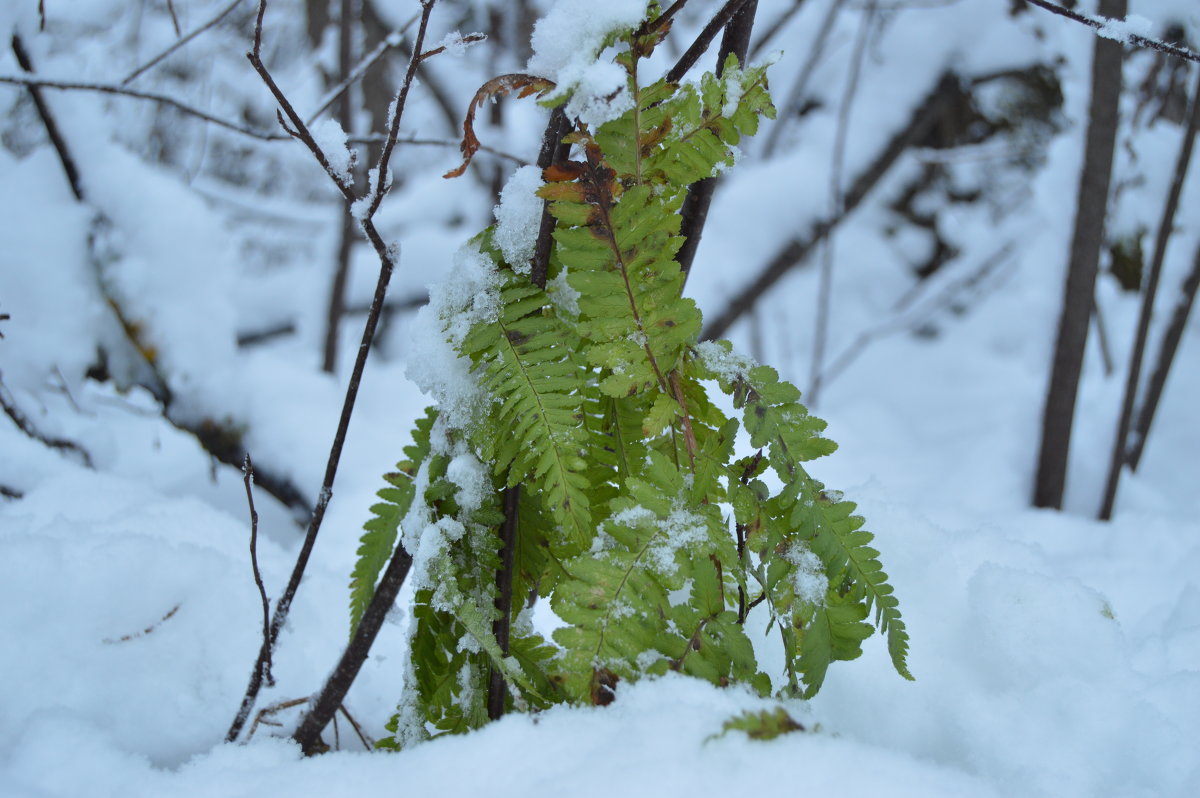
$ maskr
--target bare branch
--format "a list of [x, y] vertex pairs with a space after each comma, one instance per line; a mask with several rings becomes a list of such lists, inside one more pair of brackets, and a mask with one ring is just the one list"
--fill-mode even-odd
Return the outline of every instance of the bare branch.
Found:
[[[269, 601], [266, 593], [257, 557], [258, 515], [255, 508], [251, 484], [253, 476], [253, 463], [248, 452], [244, 458], [243, 468], [244, 482], [248, 505], [251, 524], [250, 547], [250, 554], [252, 569], [256, 585], [259, 591], [262, 603], [263, 617], [263, 640], [267, 639], [269, 635]], [[263, 677], [268, 686], [274, 686], [275, 681], [271, 671], [272, 665], [270, 653], [263, 664]]]
[[[124, 88], [118, 85], [84, 82], [51, 80], [34, 77], [0, 75], [0, 83], [28, 87], [32, 89], [43, 88], [67, 91], [75, 90], [109, 94], [154, 102], [171, 107], [187, 115], [209, 122], [229, 131], [262, 141], [273, 142], [288, 141], [292, 139], [292, 135], [257, 130], [213, 115], [190, 106], [175, 98], [166, 95]], [[410, 144], [415, 146], [460, 147], [461, 143], [457, 140], [397, 136], [396, 144]], [[481, 143], [479, 150], [520, 165], [527, 165], [527, 161], [519, 156]], [[384, 143], [389, 139], [389, 134], [372, 134], [360, 136], [351, 136], [346, 140], [350, 144]]]
[[[1069, 453], [1080, 381], [1085, 355], [1111, 186], [1113, 162], [1120, 119], [1120, 100], [1125, 50], [1119, 43], [1099, 37], [1092, 42], [1091, 89], [1083, 159], [1075, 202], [1076, 210], [1046, 396], [1041, 417], [1040, 441], [1032, 503], [1036, 507], [1062, 509], [1069, 463]], [[1125, 16], [1129, 0], [1100, 0], [1099, 9], [1108, 15]]]
[[173, 0], [166, 0], [166, 4], [172, 21], [176, 36], [181, 36], [181, 29], [174, 5]]
[[[1156, 233], [1155, 246], [1150, 263], [1131, 355], [1121, 410], [1114, 441], [1103, 501], [1098, 516], [1100, 520], [1111, 520], [1121, 472], [1127, 462], [1135, 467], [1135, 461], [1129, 454], [1131, 450], [1128, 441], [1141, 374], [1142, 364], [1166, 251], [1171, 236], [1184, 183], [1190, 167], [1196, 138], [1200, 129], [1200, 70], [1193, 93], [1188, 123], [1178, 154], [1173, 178]], [[1136, 450], [1139, 456], [1143, 442], [1139, 439]]]
[[[182, 36], [175, 42], [167, 48], [136, 69], [121, 81], [121, 85], [124, 86], [151, 69], [175, 52], [183, 47], [198, 36], [218, 24], [240, 4], [243, 0], [234, 0], [210, 20]], [[177, 20], [176, 22], [176, 36], [180, 35]], [[174, 12], [172, 7], [172, 17], [174, 20]]]
[[46, 446], [62, 451], [69, 451], [78, 455], [84, 466], [90, 469], [94, 469], [93, 461], [88, 451], [78, 444], [72, 441], [43, 434], [30, 422], [28, 418], [17, 406], [14, 399], [9, 393], [1, 380], [0, 382], [0, 407], [21, 432], [30, 438]]
[[[544, 133], [540, 152], [537, 163], [538, 167], [544, 170], [554, 163], [564, 161], [568, 158], [570, 146], [563, 143], [563, 138], [570, 132], [571, 122], [564, 112], [563, 107], [559, 106], [553, 110]], [[535, 244], [531, 267], [530, 278], [534, 285], [544, 289], [548, 277], [549, 259], [553, 241], [552, 236], [555, 225], [555, 220], [549, 209], [550, 203], [544, 199], [538, 235]]]
[[[697, 252], [717, 181], [715, 177], [708, 177], [691, 185], [681, 209], [681, 235], [685, 239], [676, 257], [686, 280]], [[740, 64], [744, 66], [759, 0], [750, 0], [741, 5], [729, 18], [718, 54], [716, 72], [719, 78], [723, 73], [725, 62], [730, 54], [735, 54]]]
[[1154, 368], [1149, 377], [1146, 396], [1141, 405], [1134, 428], [1134, 438], [1128, 457], [1131, 468], [1136, 469], [1139, 463], [1168, 377], [1200, 285], [1200, 246], [1194, 256], [1192, 269], [1180, 289], [1180, 294], [1161, 342]]
[[351, 68], [340, 83], [332, 88], [320, 99], [317, 109], [310, 114], [307, 120], [307, 124], [312, 125], [319, 116], [335, 102], [356, 82], [389, 51], [398, 46], [401, 34], [418, 19], [420, 15], [414, 15], [404, 26], [379, 42], [374, 49], [360, 60], [358, 64]]
[[801, 108], [810, 79], [822, 55], [835, 21], [845, 0], [833, 0], [828, 8], [796, 81], [793, 86], [785, 102], [780, 106], [775, 124], [769, 129], [762, 153], [768, 157], [772, 155], [788, 122], [796, 117]]
[[[829, 218], [836, 218], [844, 213], [843, 178], [846, 142], [849, 134], [850, 115], [857, 92], [868, 42], [877, 12], [875, 0], [869, 0], [860, 25], [850, 72], [838, 112], [834, 148], [832, 155], [829, 206]], [[830, 321], [834, 260], [835, 262], [834, 236], [829, 236], [824, 240], [818, 282], [816, 316], [808, 396], [808, 405], [814, 409], [818, 402]]]
[[391, 156], [396, 144], [400, 122], [405, 107], [408, 94], [418, 66], [425, 57], [422, 50], [429, 19], [436, 0], [421, 0], [422, 10], [417, 36], [403, 83], [389, 114], [391, 122], [376, 171], [376, 183], [371, 192], [371, 201], [363, 220], [371, 220], [376, 213], [386, 191], [388, 170]]
[[156, 631], [159, 626], [174, 617], [180, 608], [182, 604], [176, 604], [157, 621], [153, 623], [141, 630], [124, 635], [118, 638], [106, 638], [102, 640], [103, 644], [112, 645], [130, 641], [151, 634]]
[[697, 38], [684, 53], [673, 67], [666, 73], [666, 78], [669, 82], [678, 83], [698, 60], [711, 44], [716, 35], [723, 30], [733, 17], [750, 0], [728, 0], [706, 25]]
[[[290, 101], [278, 86], [261, 60], [259, 53], [261, 49], [261, 29], [256, 31], [256, 41], [254, 50], [246, 55], [253, 67], [280, 105], [277, 115], [279, 123], [288, 134], [305, 145], [340, 191], [346, 200], [353, 202], [355, 198], [352, 187], [343, 176], [333, 168], [326, 154], [317, 143], [306, 125], [295, 110]], [[267, 3], [263, 0], [260, 6], [260, 17], [259, 24], [261, 27], [261, 13]], [[290, 128], [284, 118], [285, 113], [292, 126]]]
[[[380, 270], [371, 307], [348, 385], [337, 430], [332, 443], [321, 490], [303, 543], [288, 583], [275, 608], [268, 637], [263, 642], [243, 700], [227, 734], [226, 741], [236, 740], [248, 717], [262, 685], [261, 668], [276, 644], [307, 566], [328, 505], [358, 392], [397, 258], [397, 251], [387, 246], [374, 225], [371, 212], [361, 216], [362, 229], [379, 256]], [[353, 641], [298, 730], [296, 739], [301, 740], [306, 752], [314, 752], [320, 740], [320, 732], [332, 717], [360, 668], [411, 564], [411, 558], [399, 547], [384, 577], [396, 580], [394, 585], [381, 583], [359, 626]], [[307, 138], [305, 143], [349, 200], [356, 199], [352, 191], [328, 169], [328, 161], [261, 62], [262, 21], [268, 0], [260, 0], [253, 50], [247, 56], [287, 112], [298, 136]], [[410, 61], [405, 80], [393, 106], [392, 121], [384, 151], [386, 157], [394, 149], [401, 120], [419, 56], [414, 56]], [[420, 53], [429, 17], [436, 0], [422, 0], [422, 17], [414, 51]], [[381, 175], [386, 172], [386, 160], [382, 157], [379, 168]], [[376, 606], [386, 598], [388, 603]]]
[[84, 91], [123, 96], [150, 101], [169, 106], [183, 113], [206, 121], [228, 130], [263, 141], [274, 141], [287, 140], [289, 136], [256, 130], [240, 124], [223, 119], [188, 105], [173, 97], [156, 93], [124, 88], [116, 85], [74, 81], [44, 80], [40, 78], [0, 75], [0, 83], [37, 88]]
[[1025, 0], [1030, 3], [1045, 10], [1087, 26], [1093, 29], [1102, 37], [1126, 44], [1152, 49], [1187, 60], [1200, 63], [1200, 55], [1185, 48], [1132, 33], [1124, 33], [1109, 27], [1112, 23], [1121, 21], [1102, 16], [1089, 16], [1075, 12], [1045, 0]]
[[[82, 201], [84, 197], [81, 179], [76, 165], [59, 130], [56, 122], [38, 87], [30, 85], [27, 88], [52, 145], [57, 153], [73, 194], [77, 201]], [[34, 70], [32, 63], [19, 34], [14, 34], [11, 41], [12, 49], [21, 69], [32, 74]]]
[[310, 710], [301, 721], [293, 736], [307, 756], [318, 753], [325, 749], [319, 735], [338, 709], [367, 656], [374, 640], [393, 605], [412, 564], [412, 559], [401, 545], [397, 547], [371, 601], [368, 605], [350, 643], [324, 686], [313, 702]]
[[805, 261], [815, 247], [853, 212], [910, 147], [921, 141], [961, 96], [962, 90], [958, 77], [950, 72], [942, 74], [935, 86], [913, 113], [907, 125], [896, 133], [850, 186], [843, 197], [843, 212], [839, 215], [814, 221], [806, 234], [787, 241], [751, 282], [731, 299], [725, 309], [706, 325], [701, 337], [708, 339], [720, 337], [747, 312], [789, 271]]
[[793, 5], [785, 11], [765, 30], [760, 38], [751, 49], [748, 56], [751, 60], [756, 59], [770, 42], [791, 20], [804, 4], [805, 0], [793, 0]]
[[[938, 312], [959, 302], [962, 295], [979, 285], [996, 270], [1009, 262], [1015, 248], [1014, 243], [1010, 240], [980, 264], [977, 268], [960, 279], [947, 285], [945, 289], [920, 305], [915, 304], [920, 295], [911, 291], [896, 304], [894, 316], [862, 332], [847, 346], [821, 375], [821, 383], [827, 385], [840, 375], [875, 341], [897, 332], [918, 329]], [[914, 286], [919, 289], [928, 287], [932, 280], [926, 280]]]
[[367, 751], [373, 751], [374, 747], [373, 743], [363, 730], [355, 719], [346, 708], [343, 703], [339, 708], [344, 716], [351, 725], [356, 734]]

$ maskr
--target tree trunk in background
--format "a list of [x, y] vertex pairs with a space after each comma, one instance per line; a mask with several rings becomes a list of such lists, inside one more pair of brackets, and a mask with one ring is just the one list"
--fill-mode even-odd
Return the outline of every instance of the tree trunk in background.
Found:
[[[1083, 168], [1078, 192], [1077, 211], [1055, 350], [1043, 417], [1041, 444], [1033, 500], [1034, 506], [1061, 509], [1064, 494], [1074, 411], [1084, 357], [1104, 229], [1118, 121], [1122, 78], [1123, 46], [1111, 40], [1095, 37], [1091, 98]], [[1099, 14], [1123, 19], [1127, 11], [1127, 0], [1099, 0]]]
[[[322, 370], [332, 374], [336, 369], [341, 320], [345, 311], [345, 292], [350, 270], [350, 264], [356, 233], [349, 200], [344, 200], [339, 231], [338, 252], [327, 309], [326, 329], [323, 353]], [[356, 62], [354, 41], [359, 26], [357, 22], [361, 15], [356, 0], [341, 0], [338, 25], [338, 73], [329, 83], [334, 86], [348, 79]], [[336, 104], [337, 121], [348, 135], [354, 135], [353, 115], [355, 91], [347, 90]], [[362, 170], [354, 169], [356, 173]]]

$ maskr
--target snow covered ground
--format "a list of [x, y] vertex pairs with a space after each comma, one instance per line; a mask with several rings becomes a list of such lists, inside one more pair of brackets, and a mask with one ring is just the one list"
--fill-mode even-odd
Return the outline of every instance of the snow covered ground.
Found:
[[[468, 736], [441, 739], [397, 754], [365, 754], [346, 723], [340, 726], [341, 750], [308, 760], [264, 726], [247, 745], [222, 744], [260, 643], [261, 615], [248, 559], [249, 522], [240, 472], [212, 462], [193, 438], [162, 420], [154, 397], [85, 378], [97, 345], [120, 335], [88, 259], [96, 215], [71, 198], [48, 146], [18, 157], [0, 147], [0, 314], [0, 367], [4, 388], [42, 433], [78, 442], [95, 462], [42, 446], [0, 417], [0, 484], [24, 495], [0, 503], [0, 797], [161, 796], [365, 795], [380, 789], [414, 795], [564, 796], [785, 794], [927, 796], [1200, 796], [1200, 557], [1200, 323], [1193, 314], [1140, 470], [1123, 480], [1114, 521], [1094, 522], [1136, 313], [1136, 298], [1100, 285], [1119, 369], [1105, 377], [1093, 345], [1080, 398], [1066, 512], [1028, 508], [1048, 361], [1059, 302], [1086, 100], [1087, 59], [1073, 61], [1064, 78], [1067, 121], [1017, 210], [995, 225], [983, 211], [963, 211], [954, 231], [977, 257], [955, 279], [1011, 239], [1017, 253], [951, 312], [939, 306], [873, 341], [825, 388], [817, 410], [842, 448], [814, 471], [860, 504], [896, 590], [911, 637], [912, 684], [896, 676], [877, 637], [856, 662], [835, 664], [814, 701], [784, 703], [807, 730], [760, 742], [720, 728], [737, 713], [776, 705], [739, 691], [674, 677], [624, 687], [614, 705], [511, 716]], [[236, 331], [296, 307], [317, 318], [325, 287], [324, 267], [278, 273], [244, 264], [245, 220], [203, 201], [186, 182], [129, 154], [100, 99], [56, 94], [55, 106], [82, 162], [91, 200], [115, 229], [107, 288], [134, 307], [187, 414], [244, 426], [250, 453], [316, 495], [346, 378], [318, 372], [316, 325], [266, 348], [238, 350]], [[425, 401], [404, 377], [406, 331], [391, 331], [366, 377], [327, 520], [275, 660], [276, 687], [263, 691], [259, 706], [309, 695], [332, 667], [347, 633], [346, 583], [366, 510]], [[812, 133], [813, 164], [801, 145], [768, 165], [747, 163], [719, 191], [689, 288], [712, 314], [789, 231], [759, 232], [823, 207], [831, 125]], [[947, 53], [902, 59], [923, 29], [967, 32], [986, 45], [952, 58], [1000, 66], [1016, 42], [1086, 55], [1091, 34], [1040, 18], [1049, 45], [998, 10], [974, 16], [969, 2], [899, 15], [868, 72], [905, 62], [914, 102]], [[384, 219], [405, 247], [398, 290], [435, 278], [456, 245], [487, 208], [458, 185], [415, 181], [386, 207]], [[867, 207], [839, 235], [835, 354], [881, 323], [903, 284], [886, 265], [898, 257], [875, 232], [882, 209]], [[732, 336], [805, 387], [816, 269], [790, 275], [760, 310], [762, 334], [743, 322]], [[399, 696], [404, 612], [395, 612], [346, 703], [370, 735], [378, 737]], [[1128, 216], [1156, 219], [1179, 138], [1178, 128], [1154, 128], [1119, 168], [1147, 177], [1121, 200]], [[279, 595], [300, 537], [286, 510], [259, 490], [259, 555], [269, 594]], [[1192, 170], [1162, 290], [1172, 294], [1200, 238], [1200, 170]], [[856, 109], [856, 131], [891, 126], [906, 108], [872, 101], [889, 90], [882, 79]], [[1176, 12], [1200, 31], [1190, 3], [1142, 3], [1133, 10], [1152, 19]], [[851, 139], [848, 172], [870, 155], [870, 141]], [[846, 59], [857, 21], [847, 16], [838, 57]], [[87, 54], [56, 54], [63, 74]], [[807, 9], [795, 24], [811, 31], [820, 9]]]

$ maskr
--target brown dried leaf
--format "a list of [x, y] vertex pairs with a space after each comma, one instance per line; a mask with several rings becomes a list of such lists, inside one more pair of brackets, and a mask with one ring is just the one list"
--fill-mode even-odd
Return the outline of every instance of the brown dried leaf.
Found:
[[520, 99], [534, 94], [542, 96], [557, 86], [554, 82], [544, 78], [525, 74], [505, 74], [492, 79], [479, 88], [469, 105], [464, 121], [464, 135], [460, 148], [465, 160], [459, 167], [446, 173], [444, 178], [454, 178], [463, 174], [481, 145], [473, 129], [475, 112], [487, 99], [502, 97], [515, 91]]
[[584, 172], [586, 168], [585, 164], [574, 161], [570, 161], [558, 164], [553, 164], [543, 170], [543, 179], [549, 183], [558, 183], [572, 181], [578, 179]]

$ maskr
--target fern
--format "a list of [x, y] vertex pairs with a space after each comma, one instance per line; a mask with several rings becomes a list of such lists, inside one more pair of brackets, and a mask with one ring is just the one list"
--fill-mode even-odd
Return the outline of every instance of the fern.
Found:
[[357, 552], [357, 560], [351, 575], [350, 588], [350, 633], [352, 637], [374, 593], [379, 576], [392, 555], [402, 518], [408, 512], [415, 494], [413, 480], [417, 470], [430, 454], [429, 432], [437, 416], [436, 409], [427, 408], [425, 417], [417, 422], [413, 435], [414, 443], [403, 450], [408, 459], [397, 464], [397, 471], [383, 476], [389, 485], [376, 494], [384, 501], [370, 507], [374, 516], [364, 524], [365, 531]]
[[[690, 184], [732, 166], [734, 147], [773, 114], [764, 67], [743, 69], [731, 58], [720, 77], [705, 75], [697, 84], [639, 83], [638, 66], [667, 30], [649, 25], [615, 36], [632, 108], [594, 130], [578, 120], [568, 137], [575, 158], [545, 169], [541, 195], [554, 221], [548, 277], [578, 294], [577, 313], [530, 281], [528, 265], [507, 263], [487, 230], [471, 242], [470, 258], [487, 274], [479, 296], [439, 312], [445, 338], [466, 361], [482, 400], [473, 414], [428, 412], [368, 523], [352, 578], [351, 619], [355, 625], [397, 540], [413, 553], [415, 590], [406, 690], [385, 745], [399, 747], [430, 736], [474, 729], [488, 720], [486, 696], [492, 673], [506, 682], [509, 709], [532, 710], [560, 702], [604, 704], [615, 699], [622, 683], [675, 671], [718, 684], [743, 683], [760, 692], [813, 696], [833, 662], [856, 658], [875, 629], [886, 634], [894, 666], [906, 679], [908, 638], [895, 595], [854, 505], [812, 478], [802, 464], [834, 451], [823, 421], [807, 413], [798, 391], [772, 369], [735, 356], [727, 342], [699, 343], [701, 312], [682, 294], [684, 276], [675, 258], [681, 246], [679, 211]], [[757, 613], [784, 645], [784, 672], [770, 675], [761, 671], [747, 621]], [[515, 521], [511, 617], [502, 619], [496, 605], [501, 525]], [[544, 598], [564, 624], [545, 640], [531, 628], [524, 608]], [[730, 419], [709, 393], [714, 381], [741, 416]], [[510, 75], [560, 103], [568, 91]], [[503, 619], [512, 625], [506, 651], [492, 631]], [[517, 495], [506, 520], [499, 497], [507, 488]], [[738, 452], [739, 437], [750, 442], [750, 452]]]
[[[475, 431], [476, 446], [485, 460], [493, 460], [497, 474], [507, 473], [509, 486], [523, 481], [543, 485], [545, 505], [565, 532], [567, 540], [560, 543], [579, 551], [590, 542], [592, 523], [586, 469], [581, 383], [582, 369], [575, 355], [580, 346], [570, 327], [558, 319], [540, 312], [550, 303], [546, 294], [533, 285], [509, 285], [501, 291], [502, 310], [495, 324], [474, 326], [463, 342], [462, 351], [476, 362], [482, 383], [493, 396], [503, 398], [488, 423]], [[496, 435], [494, 430], [505, 430], [505, 435]]]

